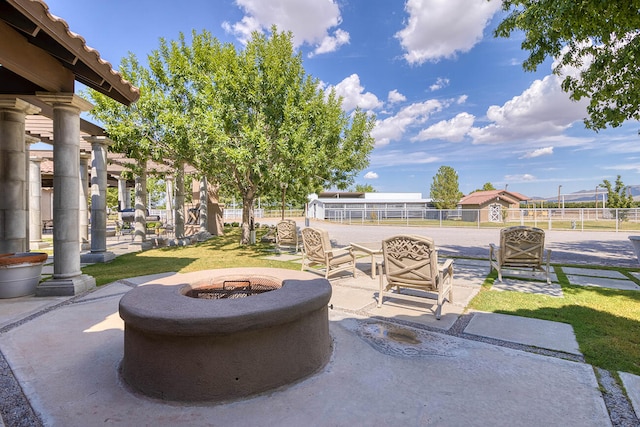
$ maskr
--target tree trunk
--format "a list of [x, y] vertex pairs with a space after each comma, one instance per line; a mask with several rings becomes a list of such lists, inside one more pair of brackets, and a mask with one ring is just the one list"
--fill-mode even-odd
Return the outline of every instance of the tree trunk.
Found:
[[282, 186], [281, 208], [281, 220], [284, 220], [285, 218], [285, 199], [287, 186]]
[[251, 231], [253, 231], [254, 223], [254, 193], [252, 192], [251, 194], [247, 194], [243, 195], [243, 201], [242, 224], [242, 229], [241, 244], [244, 245], [250, 244]]

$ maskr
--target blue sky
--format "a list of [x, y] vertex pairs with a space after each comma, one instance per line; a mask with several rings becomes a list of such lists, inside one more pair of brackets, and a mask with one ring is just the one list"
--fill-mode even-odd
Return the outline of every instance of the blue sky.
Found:
[[46, 0], [52, 14], [60, 17], [117, 69], [121, 58], [132, 52], [146, 62], [146, 55], [158, 46], [158, 38], [175, 39], [180, 32], [208, 30], [221, 41], [242, 44], [253, 30], [265, 31], [274, 23], [281, 30], [292, 30], [297, 47], [303, 53], [305, 70], [344, 97], [343, 107], [348, 111], [357, 105], [377, 115], [377, 125], [373, 132], [376, 142], [369, 167], [357, 176], [357, 184], [371, 184], [378, 192], [421, 192], [427, 198], [432, 180], [440, 165], [452, 166], [458, 173], [461, 192], [466, 194], [488, 183], [533, 197], [557, 197], [559, 185], [563, 194], [583, 190], [593, 190], [604, 178], [613, 181], [619, 173], [625, 184], [640, 184], [640, 148], [637, 122], [626, 123], [620, 128], [594, 132], [583, 128], [586, 102], [574, 103], [560, 89], [560, 80], [551, 73], [551, 58], [534, 73], [524, 72], [521, 65], [528, 53], [520, 49], [521, 38], [497, 39], [491, 34], [503, 16], [497, 0], [234, 0], [134, 0]]

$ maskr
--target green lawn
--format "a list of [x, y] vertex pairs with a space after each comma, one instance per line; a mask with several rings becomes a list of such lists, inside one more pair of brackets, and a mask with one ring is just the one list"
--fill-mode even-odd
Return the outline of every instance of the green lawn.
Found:
[[[568, 323], [573, 326], [580, 348], [588, 363], [612, 371], [623, 371], [640, 375], [640, 292], [590, 287], [572, 286], [560, 269], [555, 269], [564, 294], [564, 299], [516, 292], [502, 292], [490, 291], [496, 276], [495, 272], [488, 277], [480, 292], [470, 303], [470, 307], [477, 310], [529, 317]], [[112, 263], [91, 265], [84, 268], [83, 272], [94, 277], [99, 286], [125, 278], [171, 271], [186, 272], [208, 269], [236, 267], [271, 267], [299, 269], [299, 263], [263, 260], [271, 244], [259, 244], [244, 247], [239, 244], [240, 234], [239, 228], [225, 228], [225, 235], [192, 246], [163, 248], [118, 256]], [[625, 269], [616, 269], [634, 280]], [[258, 241], [265, 230], [260, 229], [258, 235]]]
[[[567, 323], [573, 326], [580, 349], [588, 363], [612, 371], [622, 371], [640, 375], [640, 292], [570, 285], [566, 277], [557, 267], [556, 272], [564, 294], [562, 298], [516, 292], [503, 292], [491, 291], [491, 287], [497, 276], [496, 272], [492, 273], [485, 282], [480, 293], [470, 302], [470, 308], [483, 311], [515, 315]], [[626, 269], [615, 269], [622, 272], [626, 274]]]

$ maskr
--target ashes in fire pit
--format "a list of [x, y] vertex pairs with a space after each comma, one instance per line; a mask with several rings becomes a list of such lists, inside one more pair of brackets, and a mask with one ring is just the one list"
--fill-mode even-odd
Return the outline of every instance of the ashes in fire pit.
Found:
[[210, 286], [197, 287], [188, 290], [185, 295], [192, 298], [207, 299], [229, 299], [242, 298], [275, 290], [281, 288], [281, 282], [269, 278], [259, 277], [253, 277], [244, 279], [236, 279], [224, 280]]

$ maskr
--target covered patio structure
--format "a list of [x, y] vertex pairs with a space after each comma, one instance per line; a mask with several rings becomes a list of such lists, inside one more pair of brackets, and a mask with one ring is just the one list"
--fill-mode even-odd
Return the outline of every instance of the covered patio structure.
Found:
[[[25, 125], [27, 115], [39, 114], [51, 120], [54, 169], [53, 231], [54, 261], [53, 278], [38, 285], [38, 295], [74, 295], [95, 287], [95, 279], [82, 273], [80, 267], [80, 243], [81, 157], [80, 153], [81, 133], [81, 112], [90, 110], [92, 105], [74, 93], [76, 81], [125, 105], [130, 105], [138, 99], [140, 92], [112, 68], [111, 64], [103, 60], [97, 51], [89, 47], [81, 36], [71, 32], [65, 21], [50, 14], [47, 6], [43, 1], [23, 0], [3, 0], [0, 4], [0, 186], [4, 191], [0, 201], [0, 253], [28, 251], [29, 247], [29, 181], [29, 144], [37, 142], [39, 138], [27, 135]], [[106, 187], [106, 156], [109, 139], [97, 128], [82, 124], [90, 137], [86, 140], [92, 147], [91, 165], [96, 171], [92, 194], [92, 232], [103, 233], [106, 226], [105, 193]], [[96, 247], [96, 253], [105, 252], [104, 248]], [[97, 246], [102, 239], [96, 235]]]

